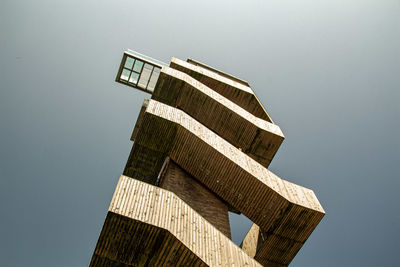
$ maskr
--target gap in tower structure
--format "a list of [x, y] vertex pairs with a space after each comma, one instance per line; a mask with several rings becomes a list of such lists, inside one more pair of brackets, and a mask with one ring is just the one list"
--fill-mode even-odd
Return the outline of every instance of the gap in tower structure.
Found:
[[[123, 55], [116, 81], [151, 94], [151, 99], [145, 99], [131, 137], [133, 145], [123, 173], [120, 177], [89, 266], [288, 266], [322, 218], [325, 213], [313, 191], [280, 178], [267, 169], [284, 138], [282, 131], [272, 120], [246, 81], [237, 78], [192, 59], [184, 61], [173, 57], [169, 65], [128, 49]], [[254, 223], [243, 240], [240, 247], [232, 242], [228, 211], [244, 214]]]

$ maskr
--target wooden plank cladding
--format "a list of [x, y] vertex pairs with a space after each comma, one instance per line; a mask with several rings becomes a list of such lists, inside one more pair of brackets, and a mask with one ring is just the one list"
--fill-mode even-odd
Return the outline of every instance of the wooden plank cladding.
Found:
[[304, 242], [297, 242], [293, 240], [288, 238], [284, 238], [267, 232], [262, 230], [254, 223], [245, 237], [242, 242], [241, 247], [249, 256], [255, 259], [259, 262], [265, 266], [288, 266], [288, 265], [300, 249]]
[[[181, 157], [181, 161], [173, 160], [183, 167], [182, 163], [187, 158], [192, 161], [192, 167], [188, 164], [186, 170], [194, 168], [198, 169], [199, 175], [204, 172], [210, 175], [216, 175], [206, 170], [207, 166], [216, 162], [220, 162], [225, 161], [239, 168], [253, 178], [245, 179], [247, 182], [251, 180], [258, 180], [263, 186], [267, 186], [279, 193], [282, 197], [287, 199], [292, 202], [310, 209], [323, 212], [323, 210], [312, 190], [297, 185], [284, 180], [280, 178], [236, 148], [209, 129], [182, 111], [154, 100], [150, 100], [145, 112], [144, 118], [142, 123], [143, 125], [135, 141], [139, 143], [144, 143], [148, 141], [149, 135], [155, 135], [152, 126], [164, 133], [176, 132], [169, 155], [173, 155], [172, 159]], [[225, 169], [220, 171], [221, 179], [231, 179], [228, 174], [223, 172], [231, 169], [219, 164], [219, 169]], [[208, 164], [201, 164], [203, 158], [208, 161]], [[203, 148], [212, 152], [208, 154]], [[240, 172], [232, 172], [235, 173], [239, 176]], [[149, 136], [153, 140], [155, 136]], [[198, 153], [191, 153], [198, 150]], [[168, 139], [173, 137], [168, 135]]]
[[199, 66], [203, 68], [207, 69], [220, 75], [224, 77], [234, 81], [242, 84], [249, 87], [249, 86], [248, 82], [238, 78], [230, 74], [228, 74], [224, 72], [214, 68], [210, 66], [193, 59], [189, 58], [186, 61], [191, 64], [194, 65]]
[[253, 224], [245, 237], [242, 242], [241, 247], [245, 253], [246, 252], [250, 257], [254, 258], [256, 254], [258, 247], [257, 245], [259, 244], [258, 240], [259, 236], [259, 227], [255, 224]]
[[[133, 144], [129, 157], [112, 199], [90, 266], [261, 266], [288, 266], [325, 214], [313, 191], [280, 178], [267, 169], [284, 138], [281, 129], [275, 125], [247, 82], [191, 59], [186, 62], [173, 57], [169, 66], [163, 63], [132, 51], [124, 53], [116, 81], [152, 93], [152, 99], [144, 102], [131, 136]], [[254, 223], [239, 248], [231, 241], [228, 209], [245, 215]]]
[[154, 92], [151, 98], [182, 110], [205, 126], [209, 128], [236, 147], [240, 149], [265, 167], [268, 167], [270, 163], [280, 146], [284, 138], [283, 133], [277, 125], [259, 118], [255, 116], [215, 91], [206, 86], [185, 73], [176, 70], [168, 67], [163, 67], [157, 84]]
[[250, 87], [235, 81], [208, 69], [195, 64], [189, 63], [176, 58], [171, 58], [170, 67], [176, 69], [189, 75], [203, 84], [222, 95], [246, 110], [255, 116], [267, 121], [272, 122], [272, 120]]
[[[229, 143], [182, 111], [154, 100], [150, 100], [144, 114], [141, 127], [135, 140], [135, 144], [146, 146], [151, 150], [158, 149], [169, 155], [172, 160], [228, 203], [244, 214], [261, 228], [269, 239], [266, 254], [277, 255], [274, 259], [278, 262], [282, 257], [282, 243], [288, 250], [281, 264], [288, 264], [297, 252], [296, 248], [303, 244], [315, 228], [324, 215], [324, 211], [312, 190], [302, 187], [281, 179]], [[164, 134], [164, 139], [160, 141], [159, 133], [175, 133], [175, 137], [171, 134]]]
[[185, 171], [178, 165], [168, 158], [165, 164], [160, 178], [159, 187], [165, 189], [174, 193], [215, 227], [229, 238], [231, 237], [228, 209], [228, 205], [216, 195]]
[[250, 257], [194, 210], [173, 193], [158, 187], [153, 186], [125, 176], [121, 176], [110, 205], [108, 214], [95, 250], [90, 266], [262, 266]]
[[94, 253], [89, 266], [93, 267], [120, 266], [126, 267], [137, 266], [208, 266], [197, 257], [186, 248], [179, 240], [166, 230], [161, 228], [138, 221], [112, 212], [108, 212], [107, 216]]

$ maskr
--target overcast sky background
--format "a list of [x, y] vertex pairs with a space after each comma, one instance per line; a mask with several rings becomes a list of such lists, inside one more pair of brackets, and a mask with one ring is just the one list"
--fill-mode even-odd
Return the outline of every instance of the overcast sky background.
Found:
[[[270, 167], [278, 176], [314, 190], [327, 214], [295, 258], [291, 266], [398, 266], [400, 259], [400, 142], [400, 1], [396, 0], [196, 1], [40, 1], [0, 0], [0, 257], [2, 266], [87, 266], [94, 250], [115, 186], [126, 162], [131, 146], [129, 139], [143, 99], [149, 95], [114, 82], [123, 51], [129, 48], [166, 62], [173, 56], [183, 59], [193, 58], [248, 81], [273, 119], [281, 128], [286, 138]], [[250, 226], [249, 221], [233, 216], [233, 240], [239, 244]]]

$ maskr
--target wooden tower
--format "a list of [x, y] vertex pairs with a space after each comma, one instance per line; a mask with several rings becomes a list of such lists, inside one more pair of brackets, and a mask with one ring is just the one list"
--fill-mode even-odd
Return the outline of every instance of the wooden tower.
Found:
[[[132, 133], [133, 145], [123, 173], [120, 178], [89, 266], [287, 266], [291, 261], [325, 214], [313, 191], [282, 179], [267, 169], [284, 138], [280, 129], [272, 120], [247, 82], [190, 59], [184, 61], [173, 57], [169, 65], [130, 50], [124, 53], [116, 81], [151, 94], [151, 99], [144, 102]], [[239, 247], [232, 242], [229, 222], [228, 211], [242, 213], [255, 223]]]

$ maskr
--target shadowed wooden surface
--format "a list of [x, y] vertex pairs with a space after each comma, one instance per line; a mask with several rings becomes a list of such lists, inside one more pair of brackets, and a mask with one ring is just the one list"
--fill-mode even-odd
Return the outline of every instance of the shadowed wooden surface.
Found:
[[[260, 263], [265, 266], [285, 266], [289, 264], [325, 214], [313, 191], [282, 179], [267, 169], [284, 138], [280, 128], [275, 125], [247, 83], [239, 79], [193, 60], [183, 61], [172, 57], [170, 67], [162, 67], [150, 101], [145, 99], [131, 137], [134, 142], [125, 168], [114, 194], [110, 208], [91, 262], [93, 266], [256, 266]], [[229, 222], [226, 215], [228, 205], [255, 222], [241, 244], [243, 250], [236, 246], [225, 236], [230, 236]], [[167, 191], [149, 184], [165, 187]]]
[[271, 172], [207, 128], [180, 110], [153, 100], [150, 100], [143, 116], [142, 125], [135, 140], [135, 144], [146, 146], [151, 150], [156, 148], [163, 151], [185, 170], [205, 185], [228, 203], [243, 213], [267, 233], [268, 240], [265, 254], [274, 256], [268, 260], [282, 260], [282, 264], [288, 264], [325, 214], [313, 191], [281, 179]]
[[301, 248], [304, 242], [297, 242], [291, 239], [278, 236], [270, 232], [262, 230], [254, 223], [245, 237], [242, 242], [241, 247], [249, 256], [255, 258], [259, 262], [265, 266], [286, 266], [290, 263], [293, 258]]
[[228, 211], [228, 207], [225, 202], [189, 174], [174, 162], [168, 158], [163, 167], [162, 173], [160, 178], [159, 187], [175, 193], [178, 197], [197, 212], [215, 227], [229, 238], [231, 237], [229, 218]]
[[189, 75], [203, 84], [227, 98], [257, 117], [267, 121], [272, 122], [271, 118], [261, 104], [251, 88], [241, 83], [232, 80], [207, 69], [181, 60], [176, 58], [171, 58], [170, 67], [176, 69]]
[[283, 133], [278, 126], [270, 122], [260, 119], [218, 93], [186, 74], [168, 67], [163, 67], [156, 87], [151, 98], [182, 110], [196, 120], [219, 135], [234, 146], [240, 149], [265, 167], [267, 168], [279, 148], [284, 138]]
[[158, 187], [153, 186], [125, 176], [121, 176], [110, 205], [108, 214], [100, 236], [90, 266], [261, 266], [223, 234], [173, 193]]

